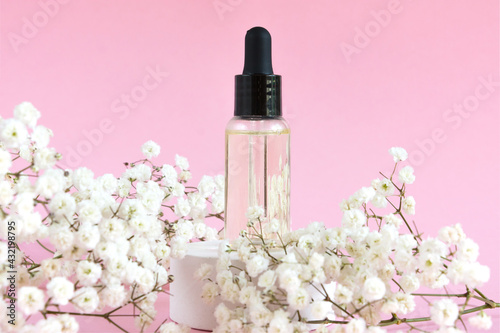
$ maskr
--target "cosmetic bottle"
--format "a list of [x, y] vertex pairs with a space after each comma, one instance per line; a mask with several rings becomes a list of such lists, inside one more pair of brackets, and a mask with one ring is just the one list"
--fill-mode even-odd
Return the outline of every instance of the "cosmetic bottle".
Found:
[[[281, 76], [273, 73], [271, 51], [271, 37], [268, 31], [261, 27], [255, 27], [247, 31], [245, 39], [245, 59], [243, 73], [235, 76], [235, 102], [234, 117], [228, 122], [225, 132], [225, 239], [235, 239], [245, 230], [250, 238], [255, 238], [256, 233], [263, 234], [265, 238], [276, 238], [276, 231], [282, 234], [290, 230], [290, 128], [282, 116], [281, 103]], [[255, 217], [259, 212], [263, 213], [260, 218], [249, 221], [249, 217]]]

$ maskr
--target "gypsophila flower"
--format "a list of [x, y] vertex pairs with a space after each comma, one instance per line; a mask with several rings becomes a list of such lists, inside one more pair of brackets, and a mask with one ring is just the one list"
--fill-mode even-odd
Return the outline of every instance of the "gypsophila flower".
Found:
[[227, 323], [230, 319], [231, 315], [229, 310], [225, 304], [224, 303], [220, 303], [216, 306], [215, 310], [214, 315], [217, 322], [220, 325]]
[[408, 158], [408, 154], [404, 148], [398, 147], [393, 147], [389, 149], [389, 153], [393, 156], [394, 162], [398, 163], [396, 162], [404, 161]]
[[111, 174], [105, 174], [97, 178], [97, 181], [103, 191], [110, 194], [114, 193], [116, 191], [118, 184], [118, 179], [116, 178]]
[[6, 263], [8, 258], [8, 244], [9, 243], [0, 241], [0, 265]]
[[159, 333], [188, 333], [190, 332], [190, 328], [185, 325], [172, 322], [162, 324], [159, 330]]
[[60, 224], [53, 224], [49, 227], [50, 241], [56, 248], [58, 250], [63, 252], [67, 250], [72, 246], [74, 242], [75, 234], [69, 230], [67, 226]]
[[51, 169], [46, 171], [43, 175], [38, 178], [36, 184], [36, 192], [46, 198], [50, 198], [59, 193], [63, 191], [64, 187], [64, 180], [63, 171], [58, 169]]
[[293, 309], [299, 310], [303, 309], [309, 304], [310, 300], [310, 296], [306, 289], [300, 287], [293, 290], [289, 290], [288, 297], [288, 302]]
[[262, 288], [264, 288], [265, 291], [268, 290], [275, 284], [276, 280], [276, 275], [275, 271], [271, 270], [269, 270], [260, 275], [258, 282], [258, 286]]
[[202, 197], [206, 198], [212, 195], [216, 189], [216, 185], [214, 180], [213, 177], [208, 176], [204, 175], [201, 179], [197, 187]]
[[191, 210], [191, 207], [188, 200], [184, 198], [179, 198], [178, 197], [177, 202], [174, 206], [176, 216], [177, 215], [183, 217], [188, 216]]
[[212, 197], [212, 207], [213, 213], [218, 214], [223, 212], [224, 208], [224, 193], [221, 193], [217, 195], [214, 194]]
[[209, 264], [205, 263], [203, 263], [196, 271], [194, 275], [195, 279], [199, 281], [202, 281], [206, 279], [212, 275], [213, 270], [213, 266]]
[[44, 170], [50, 168], [54, 166], [58, 159], [60, 159], [60, 155], [58, 155], [55, 149], [51, 148], [44, 147], [36, 150], [34, 154], [34, 169], [37, 170]]
[[263, 218], [265, 212], [263, 207], [259, 206], [251, 206], [247, 208], [246, 216], [249, 221], [255, 221]]
[[363, 297], [369, 302], [381, 299], [384, 296], [386, 289], [384, 282], [379, 278], [377, 277], [371, 277], [367, 279], [366, 279], [364, 283], [363, 290]]
[[284, 311], [283, 310], [279, 310], [274, 312], [273, 317], [269, 324], [268, 332], [273, 333], [277, 333], [292, 332], [293, 328], [288, 317]]
[[138, 271], [139, 269], [138, 275], [136, 279], [138, 285], [141, 292], [146, 293], [150, 292], [154, 287], [155, 283], [155, 277], [152, 271], [146, 268], [139, 268]]
[[411, 166], [404, 166], [399, 172], [399, 181], [404, 184], [412, 184], [415, 180], [415, 175], [413, 174], [414, 170]]
[[202, 222], [197, 222], [193, 224], [194, 237], [201, 239], [205, 237], [207, 233], [207, 230], [208, 228], [206, 224]]
[[31, 138], [37, 148], [43, 148], [47, 147], [53, 134], [52, 130], [49, 129], [43, 126], [40, 125], [35, 127], [31, 135]]
[[186, 182], [193, 177], [192, 176], [191, 172], [187, 170], [184, 170], [180, 172], [179, 176], [179, 180], [185, 182]]
[[18, 120], [22, 121], [25, 125], [30, 127], [33, 128], [35, 127], [38, 119], [40, 118], [41, 114], [33, 105], [32, 103], [28, 102], [23, 102], [21, 103], [15, 107], [14, 111], [14, 115]]
[[272, 320], [273, 314], [270, 310], [266, 308], [261, 302], [255, 304], [251, 304], [249, 310], [249, 315], [251, 320], [257, 327], [261, 327], [266, 325]]
[[365, 204], [372, 200], [376, 193], [373, 187], [362, 187], [361, 189], [356, 192], [354, 196], [355, 196], [357, 201]]
[[120, 178], [119, 177], [117, 186], [118, 188], [117, 192], [118, 196], [123, 198], [129, 195], [130, 190], [132, 187], [131, 181], [125, 178]]
[[430, 237], [424, 240], [423, 240], [419, 248], [419, 252], [424, 253], [432, 254], [433, 255], [444, 256], [447, 252], [447, 247], [444, 243], [439, 240], [435, 238], [430, 238]]
[[0, 176], [1, 176], [7, 173], [12, 164], [11, 157], [8, 151], [7, 151], [0, 147]]
[[364, 333], [366, 330], [366, 324], [363, 318], [356, 318], [351, 320], [350, 320], [348, 324], [345, 327], [345, 333]]
[[458, 260], [462, 260], [470, 262], [472, 262], [476, 261], [479, 255], [479, 246], [472, 239], [468, 238], [461, 241], [458, 245], [457, 258]]
[[[243, 286], [239, 294], [239, 302], [246, 305], [254, 303], [259, 301], [260, 295], [260, 293], [258, 292], [256, 287], [252, 285], [253, 286]], [[237, 284], [240, 285], [240, 283]]]
[[123, 305], [126, 299], [127, 293], [124, 286], [118, 283], [107, 283], [105, 288], [102, 290], [101, 295], [102, 300], [106, 306], [113, 307], [118, 307]]
[[480, 311], [479, 314], [471, 317], [469, 317], [468, 322], [474, 327], [481, 330], [489, 330], [492, 326], [493, 325], [491, 317], [483, 311]]
[[419, 289], [420, 285], [420, 283], [418, 278], [414, 273], [410, 273], [408, 274], [404, 274], [399, 281], [400, 284], [405, 291], [405, 292], [410, 293], [415, 291]]
[[61, 314], [63, 315], [58, 315], [56, 318], [60, 323], [62, 327], [61, 333], [74, 333], [78, 332], [79, 328], [79, 325], [75, 318], [71, 316], [68, 314]]
[[312, 234], [303, 234], [299, 239], [297, 243], [298, 248], [308, 252], [312, 251], [319, 247], [321, 245], [321, 241], [319, 237], [319, 236]]
[[44, 292], [36, 287], [29, 286], [25, 286], [20, 288], [18, 296], [18, 303], [21, 310], [25, 315], [30, 315], [35, 313], [43, 309], [45, 301], [44, 300]]
[[134, 166], [131, 170], [131, 179], [132, 177], [139, 181], [144, 181], [142, 182], [148, 181], [151, 177], [152, 172], [150, 167], [148, 165], [144, 164], [139, 164]]
[[185, 193], [185, 186], [178, 182], [176, 182], [173, 187], [171, 191], [171, 192], [168, 193], [174, 197], [183, 197]]
[[352, 301], [353, 293], [348, 287], [344, 286], [341, 284], [337, 284], [335, 291], [334, 296], [335, 301], [341, 304], [347, 304], [351, 302]]
[[176, 166], [177, 166], [183, 171], [187, 171], [189, 168], [189, 163], [187, 159], [187, 158], [181, 156], [176, 154], [175, 159]]
[[402, 207], [404, 212], [408, 214], [413, 215], [415, 214], [415, 199], [411, 196], [407, 197], [402, 200]]
[[266, 270], [269, 264], [269, 260], [266, 258], [260, 255], [254, 255], [247, 263], [247, 270], [248, 274], [252, 277], [256, 277], [257, 276], [261, 273]]
[[142, 152], [146, 158], [150, 159], [153, 157], [157, 157], [160, 153], [161, 148], [160, 147], [158, 144], [151, 140], [149, 140], [143, 144], [141, 148]]
[[316, 301], [312, 303], [311, 308], [311, 315], [313, 319], [322, 319], [326, 318], [331, 314], [333, 314], [332, 305], [330, 302], [322, 301]]
[[218, 295], [218, 289], [216, 284], [210, 281], [206, 283], [205, 283], [202, 288], [202, 292], [201, 296], [204, 302], [208, 304], [209, 304], [213, 303], [215, 299]]
[[93, 284], [97, 282], [97, 280], [101, 277], [102, 271], [101, 265], [91, 262], [87, 260], [82, 260], [77, 264], [76, 274], [81, 284], [88, 286]]
[[0, 181], [0, 206], [4, 206], [4, 207], [10, 204], [14, 197], [14, 191], [9, 181]]
[[50, 211], [58, 217], [62, 217], [64, 216], [68, 217], [72, 216], [75, 212], [76, 208], [76, 202], [73, 196], [68, 193], [59, 192], [53, 197], [49, 204]]
[[45, 276], [49, 279], [51, 279], [57, 275], [58, 275], [61, 269], [62, 262], [58, 259], [53, 259], [52, 258], [48, 259], [42, 260], [41, 264], [41, 268], [44, 275]]
[[457, 305], [452, 299], [446, 298], [437, 301], [432, 304], [431, 311], [431, 318], [434, 323], [441, 327], [444, 326], [453, 326], [459, 315], [459, 310]]
[[[106, 269], [109, 273], [121, 279], [123, 279], [126, 274], [129, 261], [127, 256], [122, 254], [119, 254], [114, 256], [107, 260]], [[134, 280], [138, 278], [139, 275], [139, 271], [138, 267], [135, 271]]]
[[99, 242], [101, 236], [98, 227], [90, 222], [82, 223], [82, 224], [76, 234], [76, 240], [79, 245], [83, 247], [87, 250], [93, 250]]
[[381, 180], [380, 179], [376, 179], [372, 181], [371, 185], [377, 192], [379, 194], [385, 197], [392, 195], [394, 192], [395, 188], [390, 179], [385, 178]]
[[163, 181], [166, 186], [173, 187], [177, 182], [178, 175], [176, 170], [175, 169], [172, 165], [164, 164], [166, 165], [163, 165], [161, 170], [163, 177]]
[[99, 304], [99, 297], [97, 291], [92, 287], [84, 287], [77, 290], [72, 300], [71, 301], [77, 310], [78, 310], [82, 313], [89, 313], [94, 312], [97, 308]]
[[393, 297], [396, 302], [397, 306], [396, 310], [392, 312], [402, 315], [405, 315], [412, 312], [415, 309], [416, 305], [414, 298], [415, 298], [413, 295], [401, 292], [399, 292], [395, 294], [394, 293]]
[[89, 169], [84, 167], [80, 167], [74, 171], [72, 177], [74, 186], [80, 191], [82, 191], [91, 190], [94, 185], [94, 173]]
[[462, 229], [461, 224], [457, 224], [453, 226], [446, 226], [440, 229], [438, 235], [439, 233], [439, 239], [443, 242], [449, 245], [456, 245], [458, 244], [466, 238], [466, 236]]
[[387, 206], [388, 202], [385, 196], [378, 194], [376, 194], [371, 201], [374, 207], [379, 208], [384, 208]]
[[318, 253], [314, 253], [310, 256], [308, 265], [314, 270], [320, 270], [323, 266], [325, 261], [325, 257], [322, 255]]
[[54, 277], [47, 285], [47, 291], [48, 295], [52, 298], [52, 302], [59, 305], [64, 305], [68, 304], [69, 299], [73, 298], [74, 291], [74, 287], [73, 283], [64, 277]]
[[36, 327], [37, 333], [47, 333], [62, 332], [62, 325], [60, 321], [57, 318], [53, 317], [48, 317], [50, 318], [40, 320], [36, 325]]
[[28, 141], [28, 131], [24, 123], [16, 119], [11, 118], [9, 119], [0, 119], [0, 141], [2, 141], [6, 148], [18, 148], [27, 143]]
[[344, 213], [342, 220], [343, 226], [349, 229], [354, 228], [358, 228], [362, 226], [366, 223], [366, 217], [361, 210], [357, 209], [353, 209], [345, 212]]
[[396, 215], [391, 213], [391, 214], [386, 215], [383, 217], [386, 224], [391, 225], [397, 228], [399, 228], [403, 222], [403, 220], [399, 217]]
[[469, 288], [473, 288], [478, 287], [490, 280], [490, 270], [488, 266], [482, 265], [477, 262], [470, 263], [465, 261], [453, 260], [448, 267], [447, 277], [455, 284], [462, 283], [466, 284]]
[[[121, 204], [120, 209], [120, 215], [123, 219], [127, 220], [131, 219], [135, 217], [140, 217], [144, 215], [145, 211], [144, 207], [140, 201], [136, 199], [127, 199]], [[117, 224], [119, 223], [118, 221]]]
[[23, 144], [19, 149], [19, 154], [20, 158], [24, 159], [26, 162], [31, 163], [33, 162], [33, 151], [31, 147], [27, 144]]

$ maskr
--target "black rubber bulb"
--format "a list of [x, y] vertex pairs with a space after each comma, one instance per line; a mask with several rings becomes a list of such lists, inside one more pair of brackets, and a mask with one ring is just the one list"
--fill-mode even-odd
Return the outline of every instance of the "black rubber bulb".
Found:
[[244, 117], [265, 117], [272, 118], [281, 116], [281, 76], [274, 74], [272, 66], [271, 53], [271, 35], [264, 27], [254, 27], [247, 31], [245, 38], [245, 59], [243, 73], [235, 76], [235, 104], [234, 115]]
[[243, 75], [261, 74], [270, 75], [274, 74], [273, 73], [271, 51], [271, 35], [265, 28], [259, 27], [255, 27], [247, 31], [245, 39], [245, 55]]

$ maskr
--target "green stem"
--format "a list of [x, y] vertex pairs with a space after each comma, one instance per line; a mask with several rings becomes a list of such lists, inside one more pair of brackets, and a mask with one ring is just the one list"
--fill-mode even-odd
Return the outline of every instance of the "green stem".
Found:
[[307, 324], [347, 324], [350, 322], [346, 321], [340, 321], [325, 319], [327, 320], [312, 320], [304, 322]]
[[43, 248], [47, 251], [53, 254], [56, 254], [54, 253], [56, 252], [52, 251], [46, 247], [38, 240], [35, 241]]
[[418, 293], [413, 293], [410, 295], [417, 296], [423, 296], [440, 297], [466, 297], [470, 294], [469, 293], [459, 294], [436, 294]]
[[[393, 317], [392, 319], [386, 320], [379, 322], [378, 326], [384, 327], [385, 326], [389, 326], [395, 324], [399, 325], [399, 324], [403, 323], [418, 322], [431, 321], [431, 317], [409, 318], [403, 318], [401, 319], [397, 317]], [[460, 316], [461, 315], [477, 312], [486, 309], [488, 309], [500, 307], [500, 303], [492, 303], [492, 305], [488, 304], [483, 305], [479, 306], [466, 310], [460, 312]], [[432, 294], [429, 296], [433, 296]]]

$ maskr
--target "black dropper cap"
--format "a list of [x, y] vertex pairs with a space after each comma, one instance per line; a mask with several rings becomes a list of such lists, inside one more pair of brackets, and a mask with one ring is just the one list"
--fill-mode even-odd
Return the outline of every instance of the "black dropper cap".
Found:
[[245, 39], [245, 61], [242, 75], [235, 75], [235, 108], [234, 115], [246, 117], [277, 117], [281, 116], [281, 76], [273, 73], [272, 65], [271, 46], [271, 37], [269, 33], [265, 28], [259, 27], [255, 27], [247, 31]]

